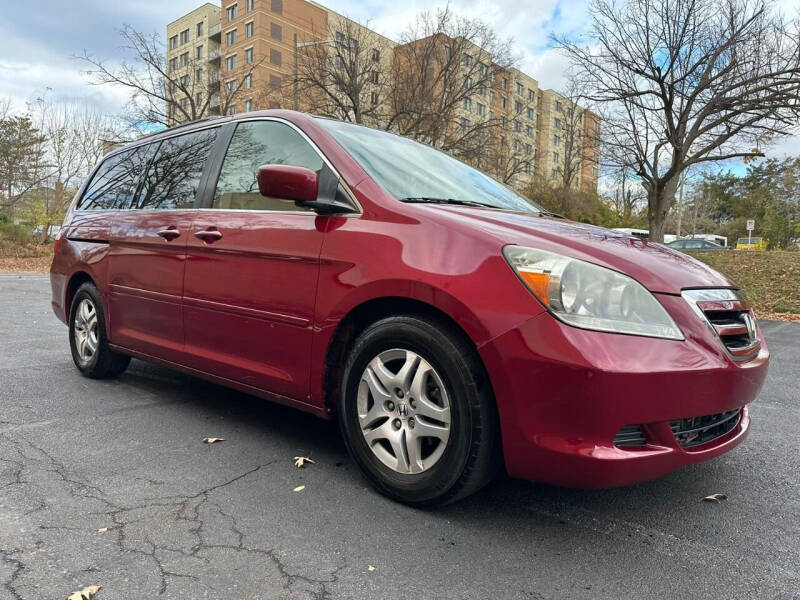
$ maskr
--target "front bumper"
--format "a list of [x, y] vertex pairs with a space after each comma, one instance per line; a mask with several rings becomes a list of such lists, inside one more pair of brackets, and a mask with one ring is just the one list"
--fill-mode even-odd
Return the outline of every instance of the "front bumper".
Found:
[[[765, 379], [769, 357], [764, 339], [757, 358], [737, 364], [728, 357], [723, 348], [680, 296], [657, 296], [687, 337], [684, 341], [665, 340], [583, 330], [567, 326], [545, 312], [479, 348], [492, 381], [500, 417], [506, 468], [511, 476], [565, 486], [591, 488], [619, 486], [657, 478], [680, 467], [716, 457], [738, 445], [749, 432], [750, 418], [746, 405], [756, 397]], [[705, 444], [683, 448], [670, 429], [670, 421], [731, 411], [741, 409], [741, 419], [731, 431]], [[613, 440], [621, 428], [630, 425], [642, 425], [647, 435], [647, 445], [639, 447], [616, 447]]]

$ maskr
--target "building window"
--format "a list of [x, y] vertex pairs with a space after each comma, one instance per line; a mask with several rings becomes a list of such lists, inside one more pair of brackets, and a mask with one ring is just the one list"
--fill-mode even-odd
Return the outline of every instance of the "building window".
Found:
[[469, 125], [469, 120], [465, 118], [461, 118], [460, 121], [460, 127], [462, 132], [464, 132], [468, 129]]
[[245, 112], [249, 112], [252, 111], [252, 101], [251, 99], [247, 99], [244, 104], [244, 108]]
[[226, 35], [226, 46], [231, 47], [229, 46], [233, 46], [236, 43], [237, 39], [237, 31], [238, 30], [234, 29], [232, 30], [227, 32]]
[[560, 146], [560, 136], [558, 135], [554, 135], [553, 140], [553, 145], [557, 147]]
[[249, 73], [244, 79], [244, 85], [245, 89], [252, 89], [253, 82], [253, 78], [252, 73]]
[[175, 71], [178, 67], [178, 59], [176, 58], [172, 58], [169, 62], [169, 71]]
[[530, 120], [534, 120], [534, 109], [530, 107], [528, 108], [527, 109], [527, 118]]
[[226, 70], [228, 71], [232, 71], [236, 69], [237, 63], [237, 56], [238, 55], [234, 54], [227, 57], [226, 58]]
[[555, 110], [558, 112], [563, 112], [563, 107], [561, 102], [560, 101], [556, 101], [555, 106]]
[[202, 106], [202, 93], [197, 93], [196, 96], [195, 101], [196, 99], [196, 106], [198, 107]]
[[530, 101], [534, 101], [535, 99], [535, 91], [529, 88], [528, 91], [528, 100]]
[[471, 110], [472, 102], [470, 98], [464, 98], [463, 101], [463, 108], [466, 110]]
[[521, 133], [522, 127], [520, 121], [516, 120], [514, 120], [514, 131], [519, 133], [520, 131]]
[[187, 97], [186, 99], [185, 97], [180, 100], [180, 105], [183, 110], [187, 110], [188, 108], [189, 101]]
[[596, 167], [592, 167], [592, 176], [595, 178], [597, 178], [599, 174], [598, 168]]
[[486, 108], [485, 104], [477, 103], [477, 112], [479, 116], [485, 116], [486, 112]]
[[181, 45], [185, 44], [189, 42], [189, 29], [186, 29], [180, 33], [180, 41]]
[[520, 152], [522, 148], [520, 141], [517, 139], [515, 139], [514, 142], [513, 147], [515, 152]]
[[203, 70], [201, 69], [197, 69], [195, 73], [195, 83], [200, 83], [202, 82], [203, 74]]
[[231, 105], [232, 106], [229, 106], [226, 112], [226, 113], [228, 116], [232, 116], [236, 114], [236, 111], [235, 106]]
[[187, 66], [189, 62], [189, 52], [186, 52], [181, 55], [180, 60], [181, 67]]
[[204, 46], [200, 45], [196, 47], [196, 59], [201, 59], [203, 58], [203, 54]]
[[236, 82], [234, 81], [227, 81], [225, 85], [226, 92], [229, 98], [236, 90]]
[[271, 0], [271, 8], [272, 12], [279, 14], [282, 14], [283, 8], [283, 0]]
[[254, 0], [246, 0], [246, 11], [248, 12], [252, 12], [254, 9]]
[[553, 159], [554, 163], [558, 163], [559, 161], [559, 153], [555, 152], [553, 154]]
[[169, 42], [169, 46], [170, 50], [175, 49], [178, 47], [178, 36], [176, 35], [170, 38]]
[[249, 48], [244, 51], [245, 57], [245, 63], [249, 65], [253, 63], [254, 61], [254, 50], [253, 48]]
[[554, 128], [557, 130], [561, 130], [562, 128], [562, 123], [561, 119], [556, 118], [555, 120], [554, 118]]
[[183, 75], [180, 79], [180, 86], [185, 89], [188, 87], [189, 83], [189, 75]]
[[371, 80], [373, 84], [379, 84], [380, 79], [379, 78], [379, 73], [376, 69], [371, 72]]
[[528, 143], [529, 144], [525, 144], [525, 151], [527, 155], [530, 155], [532, 152], [532, 145]]
[[501, 97], [501, 107], [505, 109], [507, 106], [507, 99], [504, 95], [504, 97]]
[[526, 125], [526, 135], [529, 137], [533, 137], [533, 129], [531, 125]]
[[371, 92], [371, 102], [373, 106], [377, 105], [379, 102], [379, 98], [378, 93], [374, 92]]
[[372, 49], [372, 61], [375, 62], [379, 62], [380, 60], [380, 51], [376, 49]]
[[282, 62], [281, 52], [274, 49], [270, 49], [270, 63], [277, 66], [280, 66]]
[[515, 113], [520, 115], [523, 111], [523, 104], [519, 100], [515, 100]]
[[468, 67], [472, 65], [472, 57], [468, 54], [464, 54], [462, 58], [462, 62], [463, 66]]
[[523, 95], [524, 89], [523, 85], [522, 84], [518, 82], [516, 85], [516, 93], [521, 96]]
[[269, 84], [268, 82], [269, 89], [275, 91], [280, 90], [282, 84], [280, 76], [270, 75], [269, 80]]
[[274, 39], [279, 41], [282, 40], [282, 27], [275, 23], [271, 23], [270, 28], [270, 36]]
[[504, 90], [508, 89], [508, 80], [507, 78], [503, 78], [502, 81], [502, 87]]
[[196, 33], [197, 37], [202, 37], [204, 33], [204, 22], [198, 22], [196, 28]]
[[254, 34], [254, 24], [251, 20], [251, 22], [245, 24], [244, 28], [245, 30], [245, 38], [248, 39], [252, 38]]
[[230, 22], [234, 20], [237, 16], [237, 4], [234, 4], [226, 8], [227, 21]]
[[478, 89], [477, 90], [479, 95], [484, 96], [486, 95], [486, 87], [482, 83], [478, 85]]
[[452, 50], [451, 46], [447, 45], [445, 47], [445, 53], [446, 61], [448, 62], [451, 60], [452, 56]]

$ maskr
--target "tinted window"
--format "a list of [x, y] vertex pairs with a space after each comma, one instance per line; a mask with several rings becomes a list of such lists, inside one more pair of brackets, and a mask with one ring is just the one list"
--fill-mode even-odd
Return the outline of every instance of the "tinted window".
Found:
[[685, 247], [686, 243], [687, 242], [681, 241], [675, 241], [667, 245], [673, 248], [677, 249], [681, 249]]
[[89, 185], [79, 205], [79, 209], [92, 210], [116, 210], [130, 207], [138, 184], [152, 154], [153, 148], [149, 146], [143, 146], [110, 157], [102, 164]]
[[227, 209], [268, 210], [307, 210], [292, 203], [272, 198], [267, 198], [260, 195], [257, 180], [258, 167], [269, 164], [277, 164], [306, 167], [318, 173], [322, 170], [323, 160], [310, 144], [294, 129], [283, 123], [271, 121], [256, 121], [238, 124], [224, 161], [218, 182], [214, 199], [214, 208]]
[[169, 138], [161, 142], [155, 157], [151, 163], [141, 192], [137, 200], [136, 209], [188, 209], [193, 207], [203, 169], [217, 135], [218, 128], [206, 130]]

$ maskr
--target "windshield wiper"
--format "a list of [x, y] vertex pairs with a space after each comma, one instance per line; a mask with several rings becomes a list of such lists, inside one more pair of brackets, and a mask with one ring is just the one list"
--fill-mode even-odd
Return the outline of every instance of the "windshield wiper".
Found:
[[413, 203], [449, 204], [454, 205], [468, 206], [485, 207], [496, 209], [500, 209], [501, 207], [492, 204], [475, 201], [446, 198], [422, 197], [409, 197], [400, 199], [402, 202]]
[[543, 209], [537, 209], [540, 215], [541, 216], [545, 216], [562, 219], [565, 219], [565, 217], [557, 213]]

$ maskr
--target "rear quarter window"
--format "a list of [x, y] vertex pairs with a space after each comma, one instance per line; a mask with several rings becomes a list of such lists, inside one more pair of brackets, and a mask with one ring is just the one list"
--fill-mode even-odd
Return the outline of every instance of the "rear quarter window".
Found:
[[140, 180], [148, 162], [154, 150], [153, 146], [142, 146], [116, 154], [106, 159], [97, 170], [77, 206], [78, 210], [117, 210], [129, 208], [133, 200]]

